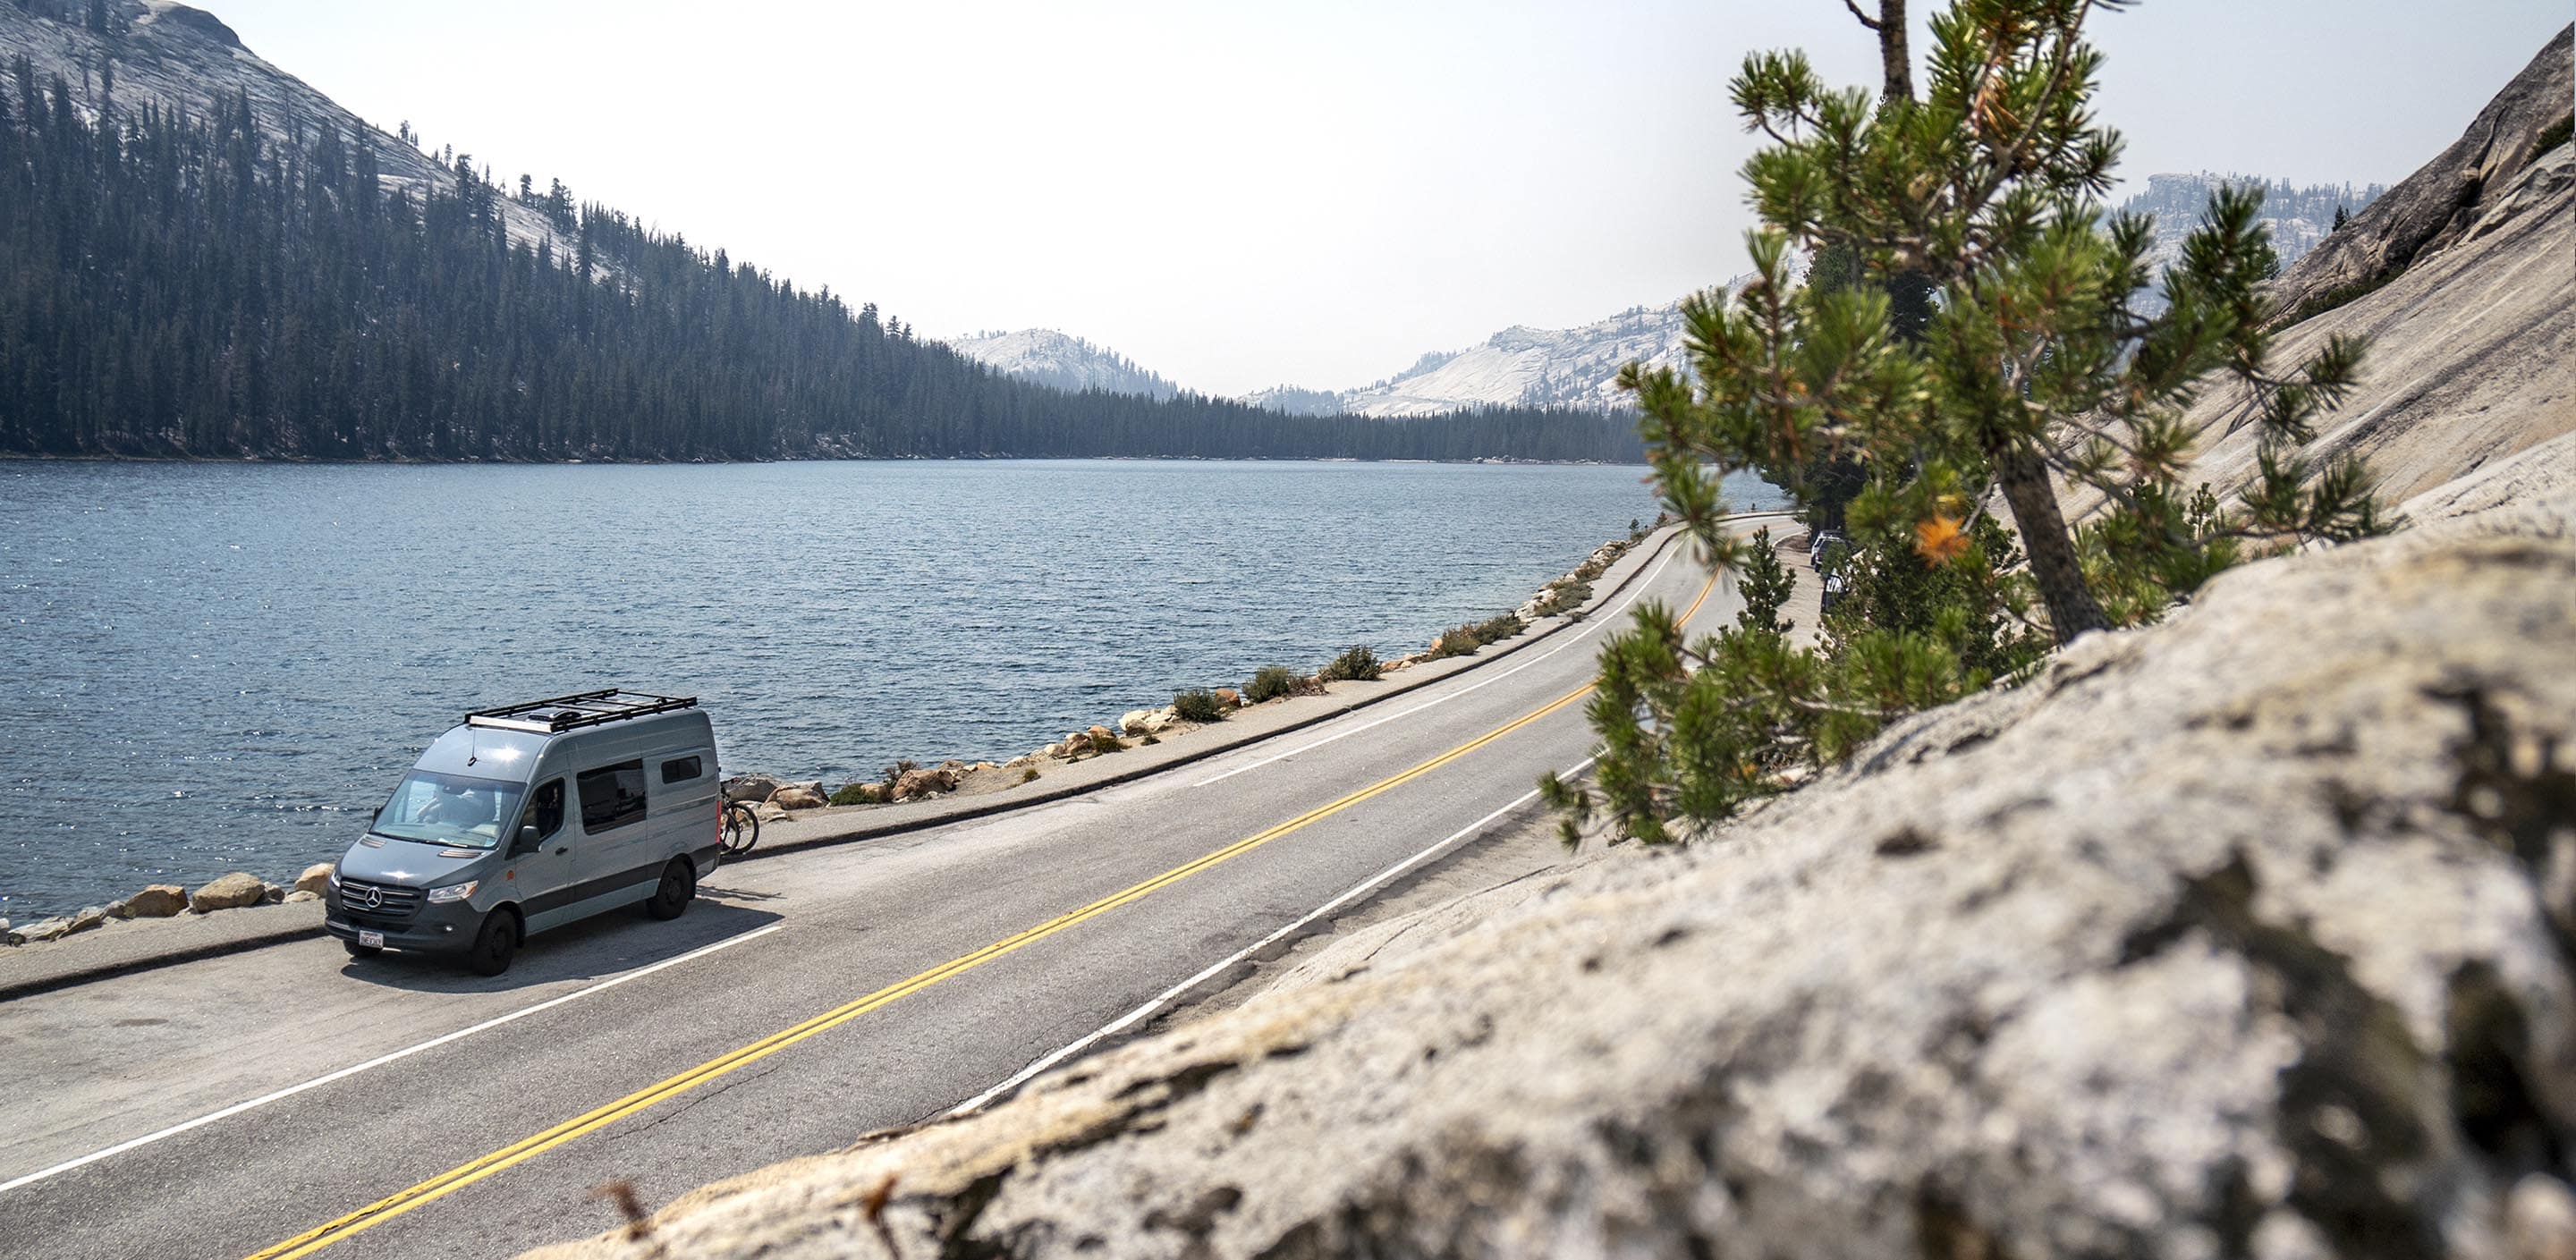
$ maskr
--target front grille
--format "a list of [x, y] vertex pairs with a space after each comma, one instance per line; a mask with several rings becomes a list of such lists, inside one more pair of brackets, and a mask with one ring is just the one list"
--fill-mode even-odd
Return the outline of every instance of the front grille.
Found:
[[370, 927], [379, 923], [395, 925], [406, 922], [416, 914], [421, 904], [422, 890], [417, 888], [344, 878], [340, 884], [339, 902], [344, 914], [353, 921], [365, 920]]

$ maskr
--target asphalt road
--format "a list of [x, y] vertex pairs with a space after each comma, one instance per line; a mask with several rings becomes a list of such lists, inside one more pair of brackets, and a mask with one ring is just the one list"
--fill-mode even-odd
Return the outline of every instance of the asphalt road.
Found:
[[[506, 976], [488, 980], [415, 959], [352, 961], [329, 939], [278, 946], [18, 999], [0, 1011], [0, 1256], [499, 1256], [608, 1228], [619, 1219], [592, 1188], [624, 1179], [647, 1205], [780, 1159], [838, 1148], [869, 1131], [938, 1116], [1523, 796], [1543, 771], [1575, 766], [1592, 745], [1581, 698], [1610, 618], [1597, 617], [1541, 646], [1326, 724], [1080, 798], [918, 833], [729, 866], [711, 875], [691, 911], [668, 924], [621, 912], [533, 939]], [[1731, 582], [1711, 585], [1680, 542], [1634, 591], [1685, 609], [1705, 593], [1693, 627], [1714, 629], [1734, 613]]]

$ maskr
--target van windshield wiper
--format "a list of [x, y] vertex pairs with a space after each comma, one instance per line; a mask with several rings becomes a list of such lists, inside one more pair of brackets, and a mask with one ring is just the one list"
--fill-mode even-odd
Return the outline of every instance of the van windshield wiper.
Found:
[[490, 851], [490, 846], [483, 846], [464, 841], [458, 841], [427, 839], [391, 834], [371, 829], [367, 834], [383, 839], [417, 844], [440, 849], [461, 849], [485, 852]]

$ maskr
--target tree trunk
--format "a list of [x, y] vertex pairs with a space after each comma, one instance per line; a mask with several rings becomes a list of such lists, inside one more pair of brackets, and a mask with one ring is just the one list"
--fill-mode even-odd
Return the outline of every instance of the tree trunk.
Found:
[[2015, 444], [2000, 452], [1995, 459], [1999, 482], [2012, 512], [2059, 646], [2088, 631], [2109, 629], [2109, 622], [2083, 576], [2073, 541], [2060, 509], [2046, 464], [2035, 454]]
[[1911, 99], [1913, 94], [1906, 8], [1906, 0], [1881, 0], [1877, 32], [1881, 43], [1884, 75], [1883, 98], [1888, 100]]

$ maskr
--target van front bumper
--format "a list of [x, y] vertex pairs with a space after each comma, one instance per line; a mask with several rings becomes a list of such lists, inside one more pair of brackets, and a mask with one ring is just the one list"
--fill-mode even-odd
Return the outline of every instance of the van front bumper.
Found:
[[423, 904], [411, 915], [399, 921], [343, 909], [336, 897], [326, 897], [325, 931], [345, 941], [358, 942], [361, 931], [382, 934], [385, 948], [418, 952], [463, 952], [471, 947], [484, 915], [465, 901]]

